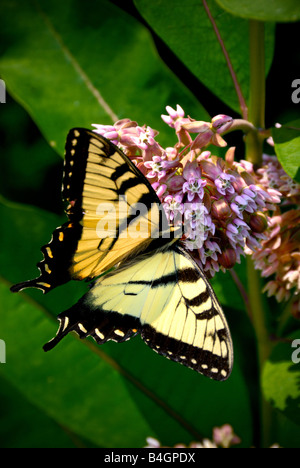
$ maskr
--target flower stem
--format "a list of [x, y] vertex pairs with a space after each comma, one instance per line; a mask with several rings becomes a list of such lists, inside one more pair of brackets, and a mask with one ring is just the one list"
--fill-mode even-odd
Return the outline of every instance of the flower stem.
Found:
[[241, 119], [234, 119], [229, 129], [222, 133], [222, 135], [226, 135], [226, 134], [236, 130], [242, 130], [246, 135], [252, 132], [256, 133], [257, 131], [257, 129], [252, 123], [247, 120]]
[[[250, 91], [249, 110], [248, 117], [250, 122], [258, 129], [264, 129], [265, 125], [265, 57], [264, 34], [264, 23], [252, 20], [249, 21], [250, 30]], [[246, 159], [254, 164], [261, 165], [262, 159], [264, 137], [258, 132], [251, 132], [247, 135], [246, 146]]]
[[254, 267], [252, 259], [248, 256], [247, 261], [247, 271], [250, 307], [252, 314], [252, 323], [255, 331], [257, 342], [259, 366], [260, 386], [259, 390], [260, 392], [259, 401], [261, 413], [261, 425], [260, 429], [261, 433], [261, 443], [263, 448], [269, 447], [272, 443], [272, 435], [274, 427], [273, 422], [273, 412], [271, 406], [265, 400], [262, 394], [261, 381], [263, 368], [266, 361], [270, 355], [272, 348], [272, 343], [269, 336], [267, 323], [266, 319], [268, 307], [262, 293], [262, 281], [259, 273]]
[[248, 111], [245, 98], [244, 96], [239, 82], [235, 71], [230, 58], [230, 55], [226, 47], [220, 31], [218, 27], [214, 17], [210, 10], [207, 0], [202, 0], [203, 5], [210, 22], [211, 22], [214, 31], [218, 41], [220, 45], [230, 73], [234, 87], [235, 87], [236, 92], [239, 102], [241, 113], [243, 118], [247, 120], [247, 111]]
[[[250, 40], [250, 89], [249, 112], [249, 120], [256, 129], [264, 129], [265, 125], [265, 58], [264, 35], [264, 23], [252, 20], [249, 22]], [[248, 257], [247, 264], [249, 301], [252, 316], [252, 321], [257, 339], [259, 366], [259, 374], [261, 379], [263, 367], [270, 354], [272, 345], [269, 338], [267, 320], [267, 305], [262, 293], [262, 287], [260, 274], [254, 267], [252, 259]], [[273, 425], [272, 420], [273, 415], [271, 407], [264, 399], [262, 394], [261, 381], [259, 388], [260, 395], [259, 397], [260, 401], [261, 441], [262, 447], [268, 447], [272, 442], [270, 439]], [[246, 136], [246, 159], [256, 165], [262, 165], [263, 144], [264, 138], [259, 131], [250, 131]]]

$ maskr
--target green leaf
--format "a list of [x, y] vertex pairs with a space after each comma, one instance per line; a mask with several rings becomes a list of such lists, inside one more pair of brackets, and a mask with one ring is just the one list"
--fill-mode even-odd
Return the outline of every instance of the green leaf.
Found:
[[272, 134], [275, 145], [275, 150], [279, 160], [285, 171], [288, 175], [299, 183], [300, 183], [300, 169], [299, 165], [300, 159], [300, 120], [297, 120], [286, 124], [279, 128], [272, 128]]
[[120, 118], [129, 118], [137, 121], [141, 126], [145, 123], [162, 132], [161, 139], [170, 146], [174, 140], [174, 134], [162, 121], [160, 117], [167, 105], [175, 106], [180, 103], [187, 113], [198, 119], [207, 119], [208, 115], [191, 94], [163, 64], [154, 48], [150, 35], [147, 30], [132, 18], [106, 0], [99, 1], [91, 0], [88, 5], [74, 0], [58, 1], [37, 0], [33, 2], [25, 2], [21, 0], [2, 0], [0, 7], [1, 26], [0, 31], [0, 44], [5, 44], [5, 48], [0, 47], [0, 60], [1, 76], [5, 81], [9, 92], [24, 106], [52, 146], [61, 154], [63, 153], [66, 134], [71, 127], [77, 126], [90, 127], [92, 123], [110, 124]]
[[34, 448], [52, 448], [74, 448], [83, 446], [83, 442], [74, 437], [74, 444], [72, 441], [72, 434], [69, 434], [49, 417], [35, 406], [31, 404], [25, 399], [23, 395], [4, 379], [0, 378], [1, 423], [0, 428], [0, 448]]
[[[212, 427], [230, 423], [242, 438], [245, 446], [250, 445], [252, 440], [251, 411], [248, 388], [243, 376], [239, 356], [242, 352], [244, 333], [234, 334], [235, 347], [237, 358], [231, 378], [226, 382], [213, 382], [186, 368], [157, 355], [137, 337], [124, 344], [109, 343], [100, 347], [87, 340], [82, 342], [70, 335], [54, 350], [46, 354], [41, 349], [42, 345], [56, 334], [57, 324], [53, 322], [53, 313], [58, 313], [71, 306], [88, 287], [86, 283], [73, 283], [59, 288], [45, 296], [36, 290], [30, 294], [14, 295], [9, 291], [7, 282], [23, 280], [36, 276], [35, 264], [41, 257], [39, 250], [42, 238], [48, 242], [52, 230], [61, 219], [39, 210], [2, 201], [0, 213], [4, 228], [0, 232], [1, 240], [0, 273], [4, 279], [0, 288], [0, 338], [5, 340], [7, 347], [7, 364], [1, 365], [0, 372], [30, 403], [73, 433], [99, 446], [114, 447], [139, 447], [144, 445], [147, 436], [157, 437], [164, 444], [189, 443], [204, 436], [211, 437]], [[240, 324], [233, 315], [229, 321]], [[80, 295], [77, 290], [82, 287]]]
[[[241, 98], [247, 105], [249, 94], [249, 28], [248, 21], [238, 18], [226, 13], [212, 0], [207, 1], [210, 17], [202, 1], [196, 0], [187, 0], [183, 2], [179, 0], [134, 0], [136, 7], [151, 27], [185, 65], [212, 93], [216, 95], [225, 103], [237, 112], [241, 111], [237, 91], [241, 94]], [[274, 29], [272, 25], [266, 27], [266, 74], [272, 62], [274, 40]], [[228, 62], [225, 57], [224, 50], [231, 63], [236, 82], [234, 86], [233, 76], [230, 72]], [[220, 41], [217, 37], [216, 31], [220, 36]]]
[[277, 435], [276, 440], [280, 447], [289, 448], [294, 448], [299, 447], [299, 425], [295, 423], [290, 419], [288, 419], [282, 412], [276, 412], [276, 423]]
[[[280, 343], [275, 346], [269, 359], [265, 364], [262, 375], [262, 386], [265, 397], [273, 406], [287, 417], [296, 423], [300, 425], [300, 363], [299, 359], [300, 354], [299, 349], [299, 332], [295, 332], [286, 343]], [[295, 341], [295, 347], [292, 346], [293, 340], [297, 340], [298, 344]]]
[[216, 0], [217, 3], [228, 12], [243, 18], [247, 18], [261, 21], [274, 22], [290, 22], [300, 20], [300, 6], [298, 0], [224, 0]]

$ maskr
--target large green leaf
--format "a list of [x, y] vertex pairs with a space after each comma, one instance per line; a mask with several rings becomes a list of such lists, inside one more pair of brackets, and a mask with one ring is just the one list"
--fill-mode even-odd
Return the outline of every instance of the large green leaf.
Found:
[[43, 412], [38, 409], [35, 405], [29, 403], [23, 395], [4, 379], [0, 377], [0, 448], [31, 448], [34, 440], [34, 448], [71, 448], [85, 445], [85, 443], [66, 431]]
[[288, 418], [300, 425], [300, 361], [300, 347], [299, 332], [295, 332], [286, 343], [280, 343], [276, 345], [269, 359], [265, 364], [262, 376], [262, 385], [266, 399], [278, 410], [284, 414]]
[[300, 5], [298, 0], [224, 0], [216, 0], [219, 5], [232, 14], [242, 17], [261, 21], [280, 22], [288, 22], [300, 20]]
[[248, 389], [242, 373], [240, 356], [243, 352], [244, 333], [237, 332], [248, 324], [241, 325], [241, 313], [228, 317], [232, 328], [237, 358], [232, 376], [226, 383], [220, 383], [211, 381], [194, 372], [153, 353], [138, 337], [122, 345], [111, 343], [99, 347], [87, 341], [83, 343], [71, 336], [67, 337], [58, 348], [47, 354], [43, 353], [41, 346], [55, 334], [57, 326], [51, 317], [74, 303], [88, 286], [77, 282], [64, 286], [44, 296], [38, 291], [22, 295], [12, 295], [5, 280], [18, 281], [37, 276], [35, 264], [41, 257], [39, 251], [40, 243], [48, 241], [52, 230], [62, 219], [35, 209], [2, 201], [0, 213], [4, 228], [0, 232], [1, 249], [0, 272], [5, 279], [0, 289], [0, 337], [7, 343], [7, 364], [1, 366], [0, 371], [11, 384], [34, 405], [72, 432], [100, 446], [118, 447], [125, 446], [142, 446], [146, 437], [151, 435], [157, 437], [165, 444], [187, 443], [204, 435], [210, 436], [212, 427], [230, 422], [237, 432], [242, 435], [245, 446], [251, 444], [252, 433], [251, 414]]
[[[248, 22], [224, 12], [213, 0], [206, 1], [211, 17], [201, 0], [187, 0], [183, 2], [179, 0], [133, 0], [136, 6], [141, 14], [153, 29], [165, 42], [168, 46], [199, 80], [213, 93], [234, 110], [240, 112], [240, 106], [233, 80], [224, 52], [227, 54], [232, 66], [235, 76], [237, 87], [247, 104], [249, 95], [249, 27]], [[266, 28], [266, 73], [272, 62], [274, 39], [274, 29], [271, 25]], [[217, 37], [216, 31], [220, 35], [221, 43]], [[223, 51], [221, 45], [225, 46]]]
[[6, 46], [0, 48], [0, 63], [1, 77], [5, 80], [8, 90], [27, 110], [52, 146], [62, 153], [67, 132], [73, 126], [89, 127], [93, 123], [110, 124], [119, 118], [127, 117], [137, 121], [141, 126], [145, 123], [163, 132], [161, 139], [166, 143], [169, 129], [160, 119], [166, 105], [176, 106], [178, 102], [188, 113], [199, 119], [207, 119], [207, 114], [200, 105], [195, 102], [190, 93], [164, 65], [159, 58], [154, 48], [148, 31], [132, 18], [106, 0], [91, 0], [88, 4], [75, 0], [58, 1], [37, 0], [25, 2], [21, 0], [2, 0], [0, 7], [0, 43]]
[[288, 175], [295, 180], [300, 183], [300, 120], [297, 120], [284, 125], [279, 128], [272, 128], [272, 135], [274, 140], [276, 153], [281, 164]]

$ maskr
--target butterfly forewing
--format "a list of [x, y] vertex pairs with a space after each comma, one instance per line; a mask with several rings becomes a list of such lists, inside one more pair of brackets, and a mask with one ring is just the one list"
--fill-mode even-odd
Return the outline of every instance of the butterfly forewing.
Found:
[[[41, 249], [45, 258], [38, 264], [41, 274], [37, 279], [17, 284], [13, 288], [14, 292], [30, 287], [35, 287], [47, 292], [55, 287], [72, 279], [87, 280], [95, 278], [122, 260], [149, 249], [153, 240], [161, 240], [161, 232], [168, 224], [158, 198], [148, 182], [126, 156], [114, 145], [104, 138], [88, 130], [78, 128], [70, 131], [67, 138], [62, 193], [63, 199], [69, 202], [67, 213], [69, 221], [54, 231], [51, 241]], [[171, 240], [166, 236], [162, 243], [166, 243]]]

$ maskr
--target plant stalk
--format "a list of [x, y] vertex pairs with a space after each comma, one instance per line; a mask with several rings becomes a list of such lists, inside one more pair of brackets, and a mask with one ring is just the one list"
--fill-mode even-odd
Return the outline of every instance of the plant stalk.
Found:
[[[246, 159], [255, 165], [262, 166], [263, 145], [264, 139], [259, 130], [265, 128], [265, 54], [264, 31], [264, 23], [252, 20], [249, 22], [250, 32], [250, 89], [249, 112], [249, 121], [257, 130], [256, 132], [250, 131], [246, 136]], [[247, 263], [249, 302], [252, 315], [251, 319], [253, 324], [257, 340], [260, 380], [264, 364], [270, 354], [272, 345], [269, 337], [267, 319], [267, 305], [262, 293], [262, 286], [260, 274], [254, 267], [253, 260], [249, 256]], [[259, 387], [260, 397], [261, 446], [265, 448], [269, 447], [272, 442], [273, 415], [271, 406], [265, 400], [262, 393], [261, 380], [260, 381]]]
[[[265, 129], [265, 102], [266, 98], [265, 83], [265, 52], [264, 29], [264, 23], [258, 21], [250, 20], [249, 24], [250, 28], [250, 95], [248, 117], [250, 122], [258, 129]], [[246, 159], [256, 165], [261, 165], [262, 160], [264, 136], [257, 132], [250, 132], [246, 138]]]

